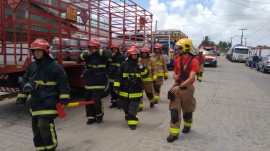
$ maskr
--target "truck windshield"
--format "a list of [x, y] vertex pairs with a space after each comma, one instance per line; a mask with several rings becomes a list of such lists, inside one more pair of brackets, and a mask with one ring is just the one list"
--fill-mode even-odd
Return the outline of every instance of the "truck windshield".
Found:
[[203, 53], [203, 54], [210, 55], [215, 55], [216, 54], [214, 50], [212, 49], [208, 50], [204, 50]]
[[234, 53], [244, 54], [248, 54], [248, 49], [236, 48], [235, 47]]

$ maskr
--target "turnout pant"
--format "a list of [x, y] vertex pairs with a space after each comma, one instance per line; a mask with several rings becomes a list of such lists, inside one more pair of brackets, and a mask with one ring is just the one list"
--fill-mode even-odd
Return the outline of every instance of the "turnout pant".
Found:
[[156, 82], [153, 86], [154, 86], [154, 90], [155, 92], [154, 97], [155, 101], [159, 100], [160, 93], [161, 87], [163, 84], [163, 77], [162, 76], [158, 76]]
[[138, 120], [137, 115], [139, 107], [140, 98], [136, 99], [133, 99], [131, 100], [127, 98], [125, 99], [121, 99], [122, 108], [123, 108], [125, 115], [125, 120], [127, 121], [128, 125], [138, 125]]
[[103, 108], [103, 104], [101, 100], [103, 92], [104, 92], [104, 89], [92, 89], [90, 90], [86, 89], [85, 95], [85, 99], [86, 101], [93, 100], [94, 102], [94, 104], [89, 105], [85, 105], [86, 113], [87, 118], [90, 119], [94, 119], [99, 116], [103, 116], [104, 115]]
[[110, 91], [111, 99], [111, 103], [117, 103], [118, 99], [118, 96], [113, 89], [114, 88], [113, 84], [115, 83], [113, 82], [108, 83], [110, 84]]
[[[153, 82], [144, 82], [143, 85], [143, 89], [145, 92], [148, 99], [150, 103], [154, 102], [154, 94], [155, 92], [154, 91]], [[141, 98], [139, 106], [139, 108], [143, 108], [143, 98]]]
[[54, 151], [56, 148], [58, 144], [57, 139], [57, 135], [55, 130], [54, 119], [55, 118], [47, 117], [32, 117], [32, 129], [34, 137], [33, 138], [34, 144], [37, 151]]
[[196, 101], [194, 97], [195, 88], [193, 85], [189, 85], [186, 90], [180, 90], [182, 91], [181, 94], [175, 94], [175, 96], [173, 100], [170, 100], [169, 109], [171, 112], [170, 130], [170, 134], [176, 136], [178, 136], [181, 122], [181, 110], [183, 113], [184, 126], [189, 127], [193, 126], [192, 125], [192, 114], [195, 110], [196, 106]]

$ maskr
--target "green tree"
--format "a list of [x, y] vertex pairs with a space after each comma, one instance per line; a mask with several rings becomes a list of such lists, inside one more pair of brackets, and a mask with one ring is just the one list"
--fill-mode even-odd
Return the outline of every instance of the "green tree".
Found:
[[[217, 46], [218, 46], [219, 51], [220, 53], [223, 52], [223, 53], [227, 52], [230, 48], [232, 46], [230, 42], [220, 41]], [[203, 36], [203, 39], [200, 45], [201, 47], [202, 45], [209, 46], [216, 46], [215, 42], [211, 41], [211, 38], [209, 36], [205, 36], [204, 38]]]
[[231, 43], [230, 42], [220, 41], [218, 44], [219, 52], [224, 52], [224, 53], [228, 51], [230, 49], [231, 45]]
[[211, 38], [209, 36], [205, 36], [204, 38], [203, 36], [203, 39], [200, 45], [201, 47], [203, 45], [212, 46], [216, 45], [215, 42], [211, 41]]

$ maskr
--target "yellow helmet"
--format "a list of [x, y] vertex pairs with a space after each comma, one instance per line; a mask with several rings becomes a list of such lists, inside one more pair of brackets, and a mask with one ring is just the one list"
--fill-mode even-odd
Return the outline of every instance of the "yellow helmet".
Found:
[[193, 48], [192, 41], [190, 39], [186, 38], [184, 38], [180, 39], [176, 44], [176, 47], [182, 47], [183, 48], [183, 52], [189, 52], [193, 50]]
[[203, 49], [199, 49], [198, 53], [199, 51], [199, 53], [203, 53]]

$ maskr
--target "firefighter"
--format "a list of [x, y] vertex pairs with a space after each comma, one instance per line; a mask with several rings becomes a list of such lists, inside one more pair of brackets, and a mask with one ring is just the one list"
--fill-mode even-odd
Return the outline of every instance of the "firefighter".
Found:
[[88, 43], [89, 50], [90, 51], [81, 53], [77, 61], [79, 63], [84, 62], [86, 63], [85, 68], [83, 72], [83, 74], [85, 78], [85, 100], [88, 101], [93, 100], [95, 104], [91, 105], [86, 105], [85, 107], [86, 111], [86, 115], [88, 119], [87, 121], [87, 125], [89, 125], [95, 122], [100, 123], [102, 122], [104, 114], [103, 109], [103, 104], [101, 100], [103, 93], [108, 82], [107, 74], [108, 70], [108, 59], [112, 57], [112, 52], [110, 51], [100, 49], [100, 45], [98, 40], [96, 39], [91, 39]]
[[[155, 59], [150, 56], [150, 49], [147, 47], [143, 47], [141, 51], [141, 61], [144, 66], [148, 69], [148, 73], [149, 73], [147, 78], [143, 78], [143, 88], [150, 103], [150, 107], [153, 108], [154, 106], [154, 94], [153, 81], [156, 81], [157, 77], [157, 68]], [[143, 98], [142, 98], [139, 105], [139, 111], [142, 111], [143, 109]]]
[[136, 47], [132, 47], [127, 51], [128, 59], [123, 62], [120, 67], [116, 75], [115, 81], [114, 84], [114, 89], [117, 94], [119, 94], [119, 99], [121, 100], [121, 104], [125, 114], [125, 118], [131, 130], [135, 130], [138, 124], [138, 119], [137, 114], [138, 112], [140, 99], [142, 98], [142, 93], [143, 83], [142, 78], [146, 78], [148, 76], [148, 72], [147, 70], [139, 60], [139, 52], [137, 48]]
[[166, 81], [168, 78], [167, 61], [166, 56], [162, 54], [162, 44], [158, 43], [156, 43], [154, 47], [154, 52], [152, 56], [156, 61], [157, 69], [157, 78], [156, 82], [153, 83], [155, 93], [154, 97], [155, 99], [154, 103], [157, 104], [158, 104], [159, 97], [160, 93], [161, 87], [163, 84], [163, 77]]
[[197, 79], [200, 83], [202, 81], [202, 77], [204, 70], [204, 60], [203, 49], [201, 49], [197, 52], [199, 52], [197, 56], [198, 57], [196, 57], [199, 62], [199, 72], [197, 74]]
[[182, 130], [182, 133], [189, 133], [190, 129], [192, 125], [192, 115], [196, 107], [196, 101], [194, 97], [195, 87], [192, 85], [195, 81], [195, 76], [199, 69], [199, 63], [194, 54], [192, 42], [189, 38], [183, 38], [176, 43], [176, 47], [181, 55], [176, 61], [175, 59], [174, 75], [175, 83], [171, 90], [168, 93], [168, 99], [170, 99], [169, 109], [171, 113], [170, 130], [170, 134], [166, 141], [172, 142], [178, 139], [180, 125], [181, 123], [181, 109], [183, 113], [184, 127]]
[[54, 120], [58, 115], [56, 107], [56, 103], [60, 103], [64, 106], [67, 105], [70, 97], [69, 92], [70, 91], [68, 81], [67, 75], [63, 67], [58, 64], [49, 56], [50, 52], [48, 42], [43, 39], [37, 38], [31, 45], [30, 50], [33, 54], [35, 61], [30, 64], [27, 69], [22, 78], [20, 90], [17, 97], [16, 104], [19, 106], [23, 106], [26, 102], [28, 95], [31, 94], [30, 105], [30, 110], [32, 118], [32, 129], [34, 137], [33, 139], [36, 150], [43, 151], [54, 151], [58, 145], [57, 136], [55, 128]]
[[113, 108], [117, 107], [119, 110], [121, 107], [120, 102], [118, 98], [118, 96], [113, 90], [113, 86], [116, 73], [121, 64], [125, 59], [120, 52], [119, 45], [120, 44], [113, 43], [111, 46], [112, 56], [113, 57], [109, 59], [110, 64], [109, 69], [109, 80], [110, 86], [111, 102], [111, 106], [110, 104], [109, 108]]

